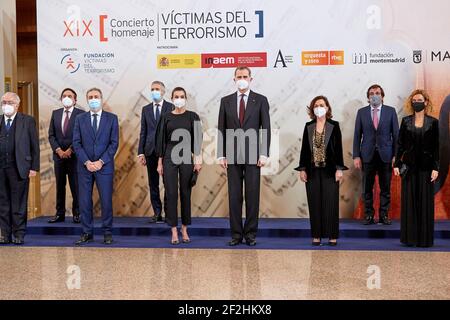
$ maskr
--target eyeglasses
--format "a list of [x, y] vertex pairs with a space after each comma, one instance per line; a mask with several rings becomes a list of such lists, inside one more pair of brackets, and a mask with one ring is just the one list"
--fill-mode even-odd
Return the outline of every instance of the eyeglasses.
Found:
[[12, 106], [16, 105], [16, 102], [12, 101], [1, 101], [1, 104], [4, 105], [10, 105]]

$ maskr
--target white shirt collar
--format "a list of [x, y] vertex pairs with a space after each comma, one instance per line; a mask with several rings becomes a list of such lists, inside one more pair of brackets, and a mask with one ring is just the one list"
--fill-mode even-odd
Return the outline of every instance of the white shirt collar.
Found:
[[239, 92], [241, 91], [237, 91], [238, 98], [239, 97], [241, 97], [242, 93], [245, 97], [246, 98], [249, 96], [250, 90], [248, 90], [244, 93]]
[[101, 108], [101, 110], [96, 113], [95, 113], [91, 111], [90, 112], [91, 117], [94, 115], [92, 114], [97, 114], [100, 119], [103, 110]]
[[70, 114], [73, 112], [74, 108], [74, 106], [70, 107], [72, 108], [66, 109], [64, 106], [63, 110], [63, 114], [64, 113], [68, 110]]
[[11, 124], [13, 123], [16, 116], [17, 116], [17, 111], [13, 116], [9, 117], [4, 114], [4, 118], [5, 124], [7, 124], [7, 120], [9, 119], [13, 120], [11, 122]]
[[[377, 109], [379, 111], [380, 111], [383, 105], [382, 103]], [[371, 110], [372, 112], [375, 108], [371, 105], [370, 104]]]

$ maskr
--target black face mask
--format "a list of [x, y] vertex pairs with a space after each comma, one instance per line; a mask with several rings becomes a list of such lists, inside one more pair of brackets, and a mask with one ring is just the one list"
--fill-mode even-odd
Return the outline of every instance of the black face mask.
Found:
[[425, 103], [423, 102], [414, 102], [413, 101], [412, 106], [415, 112], [420, 112], [425, 109]]

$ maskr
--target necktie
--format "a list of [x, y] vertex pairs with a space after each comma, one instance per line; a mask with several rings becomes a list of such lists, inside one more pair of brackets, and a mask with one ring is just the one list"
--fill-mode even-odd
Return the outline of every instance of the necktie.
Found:
[[239, 118], [241, 126], [242, 127], [244, 122], [245, 112], [245, 107], [244, 94], [241, 94], [241, 97], [239, 111]]
[[96, 135], [98, 126], [97, 120], [98, 114], [95, 114], [94, 112], [93, 117], [94, 117], [93, 120], [93, 126], [94, 132]]
[[66, 136], [67, 131], [69, 126], [69, 110], [66, 110], [65, 113], [65, 118], [62, 131], [64, 136]]
[[155, 106], [156, 110], [155, 111], [155, 117], [157, 124], [158, 122], [160, 117], [159, 104], [156, 104]]
[[373, 122], [375, 129], [377, 129], [379, 121], [378, 116], [378, 108], [374, 108], [373, 111]]
[[11, 125], [12, 119], [8, 118], [7, 121], [6, 127], [7, 131], [9, 131], [11, 127]]

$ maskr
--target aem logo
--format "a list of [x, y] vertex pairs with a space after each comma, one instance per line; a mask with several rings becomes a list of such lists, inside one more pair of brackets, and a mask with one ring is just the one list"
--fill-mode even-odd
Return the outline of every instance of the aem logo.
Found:
[[210, 57], [205, 59], [205, 64], [212, 65], [222, 65], [233, 64], [235, 63], [235, 59], [232, 57]]

